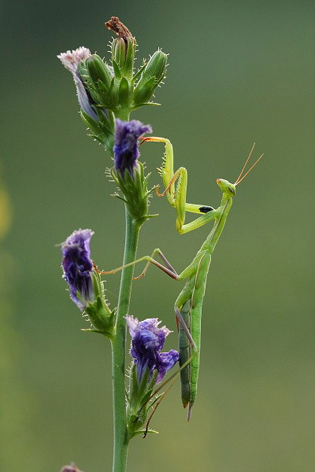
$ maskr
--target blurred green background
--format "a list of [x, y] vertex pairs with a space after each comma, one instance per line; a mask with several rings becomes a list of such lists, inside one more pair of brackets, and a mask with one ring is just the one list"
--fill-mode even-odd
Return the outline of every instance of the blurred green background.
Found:
[[[59, 244], [76, 228], [92, 228], [95, 232], [92, 243], [93, 257], [101, 268], [113, 268], [121, 263], [124, 234], [123, 204], [109, 196], [115, 188], [105, 179], [104, 171], [111, 159], [87, 136], [80, 118], [72, 78], [55, 57], [62, 51], [84, 45], [104, 56], [111, 36], [103, 22], [117, 14], [137, 38], [139, 46], [138, 62], [158, 47], [171, 54], [166, 85], [155, 94], [162, 107], [134, 113], [133, 117], [152, 124], [155, 135], [170, 137], [174, 145], [176, 165], [189, 168], [189, 201], [217, 205], [221, 197], [215, 178], [235, 179], [254, 140], [257, 144], [256, 153], [265, 152], [265, 158], [239, 188], [225, 231], [213, 258], [204, 306], [202, 360], [199, 393], [190, 425], [186, 423], [176, 384], [151, 423], [161, 434], [132, 441], [128, 471], [146, 472], [194, 470], [216, 472], [311, 472], [315, 471], [314, 272], [314, 94], [315, 10], [313, 1], [197, 1], [121, 2], [69, 0], [15, 2], [1, 1], [2, 58], [1, 87], [1, 235], [0, 422], [0, 472], [55, 472], [73, 459], [85, 472], [110, 471], [112, 452], [112, 425], [109, 345], [100, 337], [84, 334], [79, 329], [86, 326], [74, 304], [70, 301], [61, 277]], [[175, 212], [162, 199], [153, 198], [151, 210], [161, 215], [144, 226], [138, 255], [149, 254], [158, 245], [180, 271], [188, 264], [211, 228], [207, 227], [180, 237], [175, 231]], [[181, 286], [152, 268], [145, 279], [134, 286], [131, 313], [140, 318], [158, 316], [170, 328], [175, 330], [172, 306]], [[162, 145], [148, 145], [142, 148], [142, 158], [152, 173], [151, 184], [159, 182], [155, 169], [161, 163]], [[113, 307], [117, 301], [119, 275], [107, 278], [108, 296]], [[176, 347], [176, 333], [168, 338], [167, 348]]]

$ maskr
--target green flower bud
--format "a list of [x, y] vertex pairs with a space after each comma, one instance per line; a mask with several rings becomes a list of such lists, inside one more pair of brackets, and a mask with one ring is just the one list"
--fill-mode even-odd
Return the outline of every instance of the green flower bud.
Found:
[[149, 80], [153, 76], [155, 79], [157, 84], [161, 82], [165, 76], [166, 69], [167, 63], [167, 55], [160, 50], [157, 50], [150, 59], [146, 67], [143, 72], [143, 79]]
[[87, 85], [91, 88], [91, 94], [98, 104], [106, 108], [109, 108], [111, 104], [110, 96], [109, 92], [111, 83], [113, 76], [113, 72], [111, 69], [98, 55], [94, 54], [93, 56], [86, 61], [87, 76], [86, 81]]
[[138, 106], [147, 102], [151, 99], [154, 92], [159, 83], [164, 79], [166, 70], [167, 62], [167, 55], [160, 50], [157, 50], [153, 55], [144, 69], [134, 91], [134, 105]]
[[111, 70], [107, 64], [101, 59], [101, 57], [96, 54], [94, 54], [86, 61], [86, 65], [89, 76], [97, 91], [99, 81], [108, 89], [109, 89], [113, 74]]
[[124, 39], [122, 38], [117, 38], [113, 40], [112, 45], [112, 58], [116, 63], [119, 67], [121, 69], [123, 68], [125, 60], [127, 50], [126, 49], [126, 43]]
[[112, 44], [112, 59], [117, 65], [122, 76], [128, 78], [126, 79], [131, 79], [133, 75], [134, 64], [135, 56], [135, 42], [134, 38], [129, 38], [126, 40], [122, 38], [115, 38]]

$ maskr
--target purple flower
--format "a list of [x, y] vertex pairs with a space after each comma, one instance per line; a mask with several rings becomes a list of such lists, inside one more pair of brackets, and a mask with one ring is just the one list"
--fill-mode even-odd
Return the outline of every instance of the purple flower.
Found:
[[62, 265], [64, 273], [63, 277], [69, 285], [70, 297], [82, 312], [87, 307], [89, 303], [93, 302], [95, 298], [92, 278], [91, 274], [93, 266], [90, 256], [90, 240], [94, 232], [88, 229], [82, 230], [81, 229], [73, 232], [62, 245]]
[[168, 352], [160, 352], [163, 348], [166, 337], [171, 331], [165, 327], [159, 328], [160, 321], [156, 318], [147, 319], [140, 322], [132, 316], [127, 316], [126, 318], [132, 340], [132, 344], [130, 352], [134, 360], [134, 364], [136, 365], [138, 381], [140, 383], [143, 375], [148, 367], [151, 378], [154, 370], [157, 370], [158, 374], [156, 382], [160, 382], [163, 378], [167, 371], [171, 369], [179, 359], [179, 355], [177, 351], [171, 350]]
[[72, 73], [76, 88], [77, 92], [78, 99], [80, 106], [84, 112], [90, 116], [94, 121], [98, 121], [98, 117], [95, 111], [92, 107], [95, 103], [85, 86], [81, 76], [78, 71], [78, 67], [82, 62], [91, 57], [91, 53], [89, 49], [84, 47], [80, 47], [75, 50], [70, 51], [70, 50], [57, 56], [60, 60], [66, 69]]
[[150, 125], [143, 125], [140, 121], [134, 120], [127, 122], [116, 118], [115, 125], [115, 134], [114, 157], [115, 169], [120, 172], [123, 177], [126, 169], [133, 175], [133, 170], [136, 165], [139, 155], [138, 142], [138, 138], [144, 134], [153, 132]]
[[83, 472], [79, 470], [75, 464], [76, 463], [70, 463], [72, 464], [63, 467], [60, 472]]

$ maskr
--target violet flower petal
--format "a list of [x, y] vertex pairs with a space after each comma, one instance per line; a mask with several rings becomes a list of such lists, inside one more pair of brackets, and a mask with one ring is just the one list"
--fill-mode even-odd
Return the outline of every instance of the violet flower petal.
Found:
[[158, 373], [157, 382], [161, 381], [167, 371], [171, 369], [178, 360], [179, 354], [174, 350], [164, 353], [160, 352], [164, 345], [166, 337], [170, 332], [165, 326], [161, 328], [157, 327], [160, 323], [157, 318], [147, 319], [140, 322], [132, 316], [127, 316], [126, 318], [132, 340], [132, 344], [130, 352], [134, 360], [136, 367], [139, 384], [145, 371], [148, 367], [151, 377], [155, 369]]
[[168, 371], [176, 364], [179, 359], [179, 353], [175, 350], [169, 350], [171, 351], [159, 353], [159, 356], [157, 368], [158, 372], [157, 383], [161, 381], [165, 375], [167, 371]]
[[132, 175], [135, 166], [136, 166], [139, 155], [138, 138], [144, 134], [153, 132], [150, 125], [143, 125], [140, 121], [134, 120], [127, 122], [116, 118], [115, 125], [115, 134], [114, 157], [114, 162], [116, 171], [119, 171], [123, 176], [127, 168]]
[[[64, 273], [63, 277], [69, 285], [70, 298], [75, 302], [82, 312], [90, 302], [94, 301], [94, 292], [91, 274], [93, 266], [90, 256], [90, 241], [94, 232], [88, 229], [75, 231], [73, 232], [62, 245], [62, 265]], [[80, 296], [80, 300], [78, 297], [78, 292]]]

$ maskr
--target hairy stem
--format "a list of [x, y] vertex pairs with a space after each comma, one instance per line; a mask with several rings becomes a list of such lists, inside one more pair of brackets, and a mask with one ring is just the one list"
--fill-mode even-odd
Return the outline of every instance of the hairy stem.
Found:
[[[125, 386], [125, 369], [126, 337], [126, 322], [125, 318], [128, 313], [130, 301], [132, 285], [132, 279], [134, 271], [134, 266], [123, 269], [120, 283], [120, 287], [116, 323], [116, 335], [112, 343], [112, 366], [113, 388], [114, 437], [114, 447], [113, 472], [126, 472], [128, 448], [129, 439], [127, 434], [126, 411]], [[125, 265], [135, 260], [136, 256], [140, 227], [138, 223], [133, 220], [125, 206], [126, 220], [126, 232], [123, 264]]]

